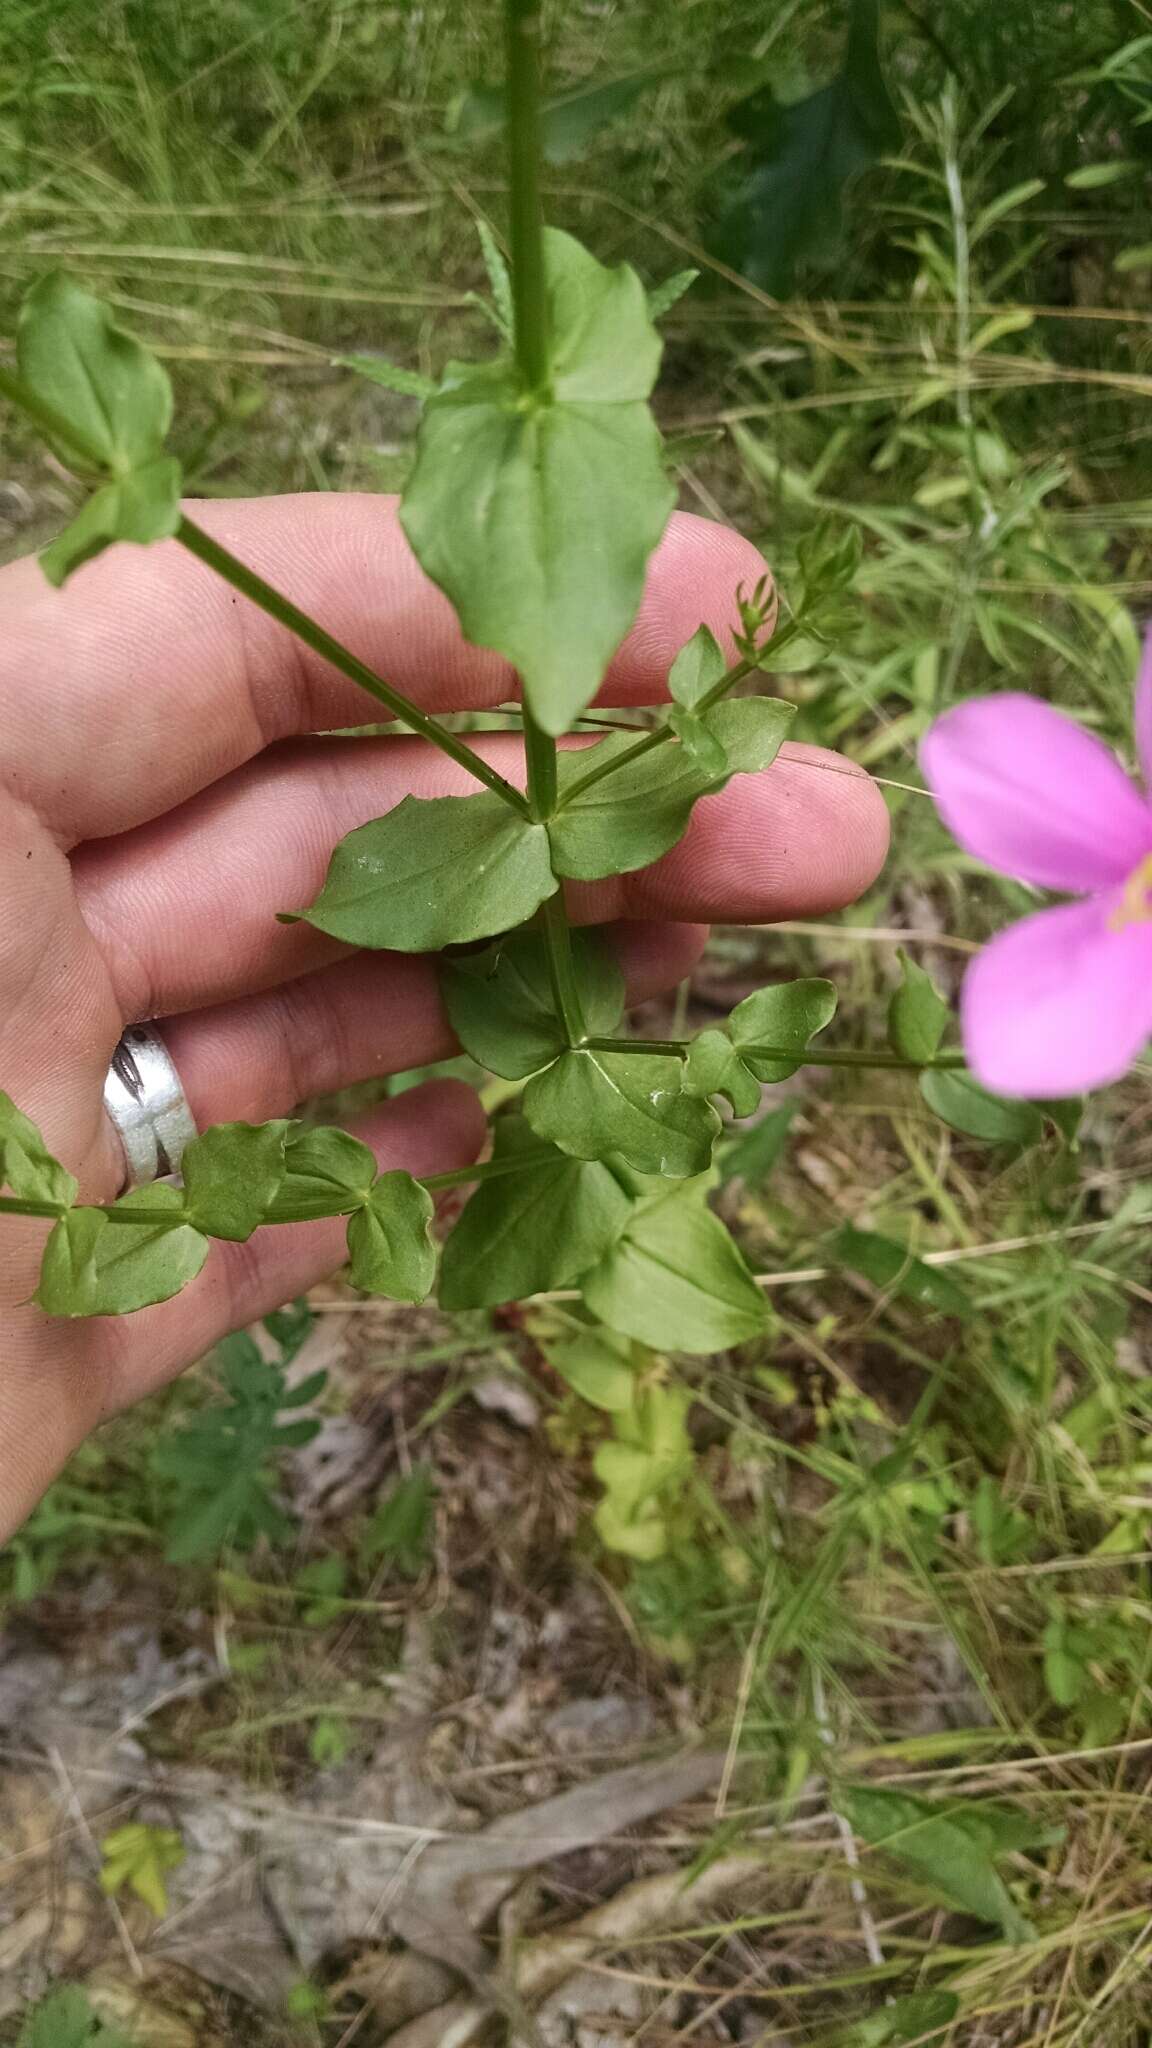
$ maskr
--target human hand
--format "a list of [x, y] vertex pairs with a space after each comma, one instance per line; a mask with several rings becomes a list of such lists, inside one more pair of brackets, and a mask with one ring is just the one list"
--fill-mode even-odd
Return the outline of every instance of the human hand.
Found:
[[[90, 1202], [112, 1200], [124, 1178], [119, 1142], [101, 1107], [104, 1076], [126, 1023], [158, 1017], [198, 1124], [285, 1115], [303, 1098], [445, 1058], [454, 1050], [429, 958], [350, 951], [306, 923], [282, 927], [273, 914], [316, 895], [334, 842], [405, 795], [470, 794], [468, 774], [414, 737], [345, 741], [313, 735], [373, 719], [371, 701], [172, 543], [110, 553], [54, 592], [31, 560], [0, 571], [0, 1085], [39, 1126]], [[18, 1525], [71, 1452], [97, 1423], [160, 1386], [224, 1335], [304, 1291], [343, 1262], [341, 1221], [269, 1228], [245, 1244], [215, 1243], [201, 1276], [174, 1300], [128, 1317], [67, 1323], [26, 1304], [35, 1286], [46, 1225], [7, 1217], [0, 1229], [0, 1538]], [[698, 804], [684, 840], [649, 870], [566, 889], [573, 918], [612, 926], [634, 1003], [682, 979], [699, 955], [707, 923], [816, 915], [845, 905], [872, 882], [887, 849], [887, 816], [878, 792], [863, 773], [813, 774], [810, 765], [837, 761], [816, 749], [787, 745], [772, 768]], [[402, 537], [393, 503], [363, 496], [312, 496], [198, 507], [200, 523], [429, 709], [475, 709], [507, 700], [512, 685], [502, 660], [463, 643], [451, 608], [422, 574]], [[760, 556], [733, 532], [689, 516], [675, 516], [653, 561], [640, 618], [612, 668], [601, 702], [634, 705], [658, 700], [673, 656], [703, 620], [730, 651], [735, 589], [764, 572]], [[485, 1119], [472, 1091], [444, 1080], [402, 1094], [355, 1125], [383, 1164], [426, 1176], [473, 1160], [484, 1141]], [[497, 733], [471, 742], [516, 780], [519, 741]]]

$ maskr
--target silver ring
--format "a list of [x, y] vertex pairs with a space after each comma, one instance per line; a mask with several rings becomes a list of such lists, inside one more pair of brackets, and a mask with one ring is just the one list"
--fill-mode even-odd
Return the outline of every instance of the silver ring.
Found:
[[199, 1134], [174, 1063], [157, 1029], [149, 1024], [136, 1024], [125, 1031], [115, 1052], [104, 1087], [104, 1107], [120, 1138], [127, 1169], [126, 1187], [140, 1186], [177, 1173], [185, 1147]]

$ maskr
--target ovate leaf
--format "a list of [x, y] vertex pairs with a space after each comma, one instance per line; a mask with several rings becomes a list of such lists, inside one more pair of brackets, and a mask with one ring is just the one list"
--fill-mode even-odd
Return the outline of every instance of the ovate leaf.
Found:
[[430, 1464], [420, 1464], [397, 1480], [385, 1496], [365, 1527], [360, 1546], [361, 1561], [373, 1565], [384, 1559], [406, 1578], [417, 1579], [429, 1560], [435, 1508], [435, 1474]]
[[726, 175], [729, 195], [712, 244], [726, 262], [768, 291], [785, 296], [792, 288], [797, 270], [804, 259], [824, 260], [834, 252], [840, 237], [846, 183], [899, 144], [901, 127], [882, 72], [878, 45], [880, 0], [853, 0], [842, 70], [826, 85], [802, 100], [783, 106], [769, 87], [763, 86], [736, 106], [729, 123], [746, 146]]
[[171, 1212], [172, 1222], [143, 1222], [138, 1226], [112, 1223], [103, 1209], [75, 1207], [56, 1223], [46, 1245], [35, 1301], [49, 1314], [69, 1317], [124, 1314], [167, 1300], [182, 1290], [201, 1270], [209, 1249], [207, 1237], [184, 1222], [183, 1194], [168, 1184], [158, 1183], [130, 1191], [114, 1205], [118, 1215], [135, 1210]]
[[268, 1215], [285, 1175], [285, 1141], [293, 1126], [284, 1119], [256, 1126], [244, 1122], [215, 1125], [185, 1148], [181, 1163], [187, 1220], [208, 1236], [244, 1242]]
[[686, 1092], [706, 1096], [720, 1094], [727, 1098], [736, 1116], [743, 1117], [753, 1113], [761, 1101], [761, 1085], [742, 1060], [725, 1033], [715, 1028], [700, 1034], [691, 1044], [684, 1068], [683, 1085]]
[[[120, 474], [146, 467], [161, 454], [172, 411], [171, 387], [163, 366], [136, 340], [120, 329], [110, 308], [61, 273], [53, 273], [31, 289], [22, 305], [17, 336], [19, 371], [25, 382], [81, 434], [104, 466]], [[71, 465], [76, 451], [61, 449]]]
[[726, 673], [727, 665], [724, 655], [714, 636], [706, 625], [701, 625], [676, 656], [668, 677], [669, 692], [675, 703], [690, 710], [695, 708], [703, 697], [720, 682]]
[[920, 1063], [929, 1061], [938, 1050], [949, 1016], [948, 1004], [938, 994], [929, 976], [902, 948], [899, 953], [902, 979], [890, 1002], [888, 1016], [889, 1039], [893, 1048], [901, 1057]]
[[[746, 1067], [762, 1082], [779, 1082], [798, 1070], [811, 1038], [828, 1024], [836, 1012], [837, 998], [834, 984], [818, 977], [767, 986], [742, 1001], [729, 1017], [727, 1030]], [[755, 1050], [757, 1046], [781, 1050], [782, 1058]]]
[[920, 1092], [930, 1108], [949, 1126], [962, 1134], [993, 1143], [1026, 1146], [1037, 1142], [1043, 1133], [1043, 1114], [1034, 1103], [997, 1097], [983, 1089], [968, 1072], [943, 1069], [930, 1069], [920, 1076]]
[[900, 2044], [916, 2043], [916, 2048], [928, 2048], [960, 2014], [960, 1999], [955, 1993], [944, 1990], [913, 1993], [896, 1999], [882, 2009], [851, 2025], [845, 2034], [837, 2036], [836, 2048], [900, 2048]]
[[898, 1242], [878, 1234], [845, 1226], [832, 1237], [826, 1248], [829, 1261], [850, 1268], [886, 1292], [892, 1292], [952, 1315], [969, 1316], [973, 1308], [971, 1298], [945, 1271], [927, 1264]]
[[658, 366], [660, 347], [639, 279], [627, 265], [607, 270], [568, 235], [548, 229], [546, 239], [551, 345], [549, 391], [528, 393], [512, 364], [497, 363], [445, 386], [427, 405], [418, 439], [416, 464], [402, 503], [402, 523], [422, 567], [451, 599], [469, 641], [501, 652], [520, 672], [529, 706], [546, 732], [559, 735], [590, 702], [639, 605], [648, 561], [671, 511], [674, 494], [661, 462], [659, 436], [646, 403]]
[[443, 1249], [439, 1296], [443, 1306], [450, 1309], [491, 1306], [575, 1281], [594, 1264], [624, 1228], [632, 1207], [631, 1197], [605, 1165], [576, 1159], [542, 1143], [522, 1117], [506, 1116], [495, 1122], [494, 1153], [496, 1161], [518, 1161], [515, 1172], [479, 1183]]
[[429, 1232], [435, 1208], [431, 1195], [407, 1172], [392, 1171], [379, 1175], [365, 1204], [351, 1215], [347, 1229], [352, 1282], [363, 1291], [406, 1302], [422, 1302], [432, 1289], [436, 1266], [436, 1251]]
[[368, 1147], [349, 1133], [333, 1126], [290, 1125], [285, 1144], [284, 1177], [267, 1213], [267, 1221], [315, 1220], [352, 1211], [369, 1198], [377, 1176], [376, 1158]]
[[636, 1398], [637, 1374], [633, 1361], [631, 1345], [604, 1329], [590, 1328], [575, 1333], [561, 1342], [548, 1343], [544, 1346], [549, 1363], [565, 1382], [588, 1404], [606, 1413], [622, 1413], [631, 1408]]
[[391, 812], [349, 833], [335, 848], [321, 895], [300, 917], [352, 945], [420, 953], [488, 936], [526, 921], [555, 889], [545, 828], [520, 817], [493, 792], [463, 798], [405, 799]]
[[656, 1348], [706, 1355], [762, 1336], [770, 1326], [770, 1311], [741, 1253], [724, 1224], [707, 1205], [704, 1186], [674, 1189], [646, 1198], [636, 1208], [621, 1239], [584, 1281], [584, 1297], [593, 1313], [612, 1328]]
[[578, 1049], [566, 1051], [554, 1064], [529, 1080], [523, 1096], [523, 1112], [536, 1132], [576, 1158], [603, 1159], [618, 1155], [642, 1173], [681, 1179], [702, 1172], [710, 1162], [713, 1139], [720, 1129], [720, 1120], [708, 1101], [683, 1093], [681, 1064], [676, 1058]]
[[[656, 66], [590, 85], [583, 85], [545, 100], [541, 109], [541, 144], [545, 160], [557, 166], [577, 157], [604, 126], [628, 113], [644, 92], [667, 75], [667, 66]], [[454, 134], [464, 142], [487, 141], [505, 128], [506, 100], [502, 86], [475, 85], [466, 93], [455, 117]]]
[[800, 1098], [794, 1096], [770, 1110], [745, 1132], [723, 1148], [720, 1164], [720, 1185], [740, 1176], [751, 1187], [759, 1188], [770, 1176], [786, 1145], [791, 1124], [800, 1107]]
[[1009, 1941], [1022, 1941], [1032, 1933], [997, 1872], [990, 1848], [978, 1828], [969, 1829], [963, 1809], [939, 1805], [901, 1792], [870, 1786], [844, 1786], [837, 1795], [837, 1806], [858, 1836], [868, 1844], [881, 1847], [949, 1902], [979, 1919], [999, 1926]]
[[[517, 933], [496, 943], [480, 955], [447, 958], [440, 967], [440, 987], [449, 1019], [465, 1051], [491, 1072], [512, 1080], [526, 1077], [559, 1056], [567, 1044], [567, 1034], [556, 1010], [545, 943], [537, 933]], [[605, 1037], [614, 1031], [624, 1008], [624, 981], [615, 955], [596, 932], [573, 930], [570, 940], [588, 1035]]]
[[43, 1201], [68, 1205], [75, 1201], [79, 1184], [50, 1153], [39, 1130], [6, 1093], [0, 1092], [0, 1188], [25, 1201]]

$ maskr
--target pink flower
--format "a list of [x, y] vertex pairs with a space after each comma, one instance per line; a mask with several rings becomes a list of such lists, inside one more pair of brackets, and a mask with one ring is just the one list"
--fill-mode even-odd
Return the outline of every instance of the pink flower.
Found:
[[[978, 1080], [996, 1094], [1061, 1099], [1120, 1079], [1152, 1037], [1152, 803], [1100, 741], [1043, 702], [1023, 694], [1006, 694], [962, 703], [932, 726], [920, 751], [925, 774], [943, 820], [964, 849], [992, 868], [1043, 889], [1078, 895], [1084, 900], [1030, 916], [992, 940], [967, 971], [962, 998], [962, 1033], [969, 1064]], [[1135, 736], [1146, 790], [1152, 791], [1152, 633], [1135, 690]]]

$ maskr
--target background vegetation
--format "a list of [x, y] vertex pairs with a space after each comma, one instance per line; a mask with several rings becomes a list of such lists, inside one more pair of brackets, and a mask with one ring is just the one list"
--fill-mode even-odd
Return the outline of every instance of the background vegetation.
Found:
[[[727, 1153], [722, 1201], [782, 1314], [773, 1346], [655, 1369], [652, 1452], [664, 1461], [657, 1554], [627, 1556], [598, 1530], [611, 1361], [589, 1364], [585, 1400], [551, 1369], [564, 1304], [482, 1318], [360, 1307], [337, 1288], [218, 1358], [86, 1449], [0, 1565], [0, 1713], [13, 1775], [35, 1733], [3, 1674], [43, 1659], [81, 1705], [145, 1650], [158, 1675], [137, 1744], [170, 1777], [83, 1819], [89, 1849], [124, 1902], [119, 1931], [97, 1911], [72, 1949], [59, 1942], [59, 1902], [35, 1942], [12, 1939], [49, 1885], [0, 1788], [0, 2025], [36, 2047], [181, 2040], [171, 1999], [125, 2007], [101, 1946], [152, 1980], [157, 1914], [193, 1860], [207, 1777], [313, 1810], [378, 1811], [381, 1740], [406, 1730], [403, 1772], [435, 1785], [472, 1827], [686, 1736], [728, 1751], [719, 1792], [540, 1877], [521, 1919], [538, 1931], [671, 1869], [691, 1884], [724, 1862], [731, 1887], [687, 1922], [669, 1903], [588, 1949], [600, 2003], [546, 2040], [1039, 2048], [1134, 2048], [1147, 2041], [1150, 1914], [1148, 1476], [1152, 1128], [1143, 1074], [1031, 1145], [943, 1135], [903, 1078], [807, 1073], [771, 1092], [765, 1118]], [[916, 742], [935, 713], [964, 695], [1014, 686], [1050, 696], [1130, 756], [1129, 696], [1148, 593], [1152, 14], [1139, 0], [892, 0], [879, 22], [889, 105], [844, 51], [872, 9], [831, 0], [593, 0], [555, 10], [552, 218], [655, 281], [690, 266], [702, 275], [671, 316], [661, 401], [687, 507], [740, 525], [766, 548], [786, 594], [804, 538], [829, 514], [865, 535], [851, 616], [833, 658], [800, 645], [778, 686], [800, 704], [801, 736], [840, 746], [888, 781], [894, 855], [869, 901], [824, 927], [722, 932], [680, 1011], [702, 1023], [771, 971], [829, 973], [840, 986], [844, 1037], [875, 1043], [903, 947], [952, 995], [970, 949], [1028, 901], [956, 852], [918, 789]], [[204, 495], [394, 487], [408, 462], [412, 404], [331, 367], [350, 351], [429, 371], [484, 321], [481, 227], [503, 223], [492, 2], [8, 0], [0, 20], [0, 333], [31, 278], [60, 263], [100, 289], [171, 359], [180, 396], [176, 445]], [[193, 2038], [371, 2044], [399, 2024], [356, 1966], [347, 1925], [327, 1943], [295, 1941], [295, 1989], [242, 2000], [225, 1974]], [[8, 421], [0, 475], [4, 551], [22, 553], [61, 522], [65, 482]], [[105, 2033], [79, 2009], [36, 2026], [35, 2001], [59, 1972], [91, 1981]], [[841, 93], [831, 151], [818, 105], [780, 114], [823, 87]]]

